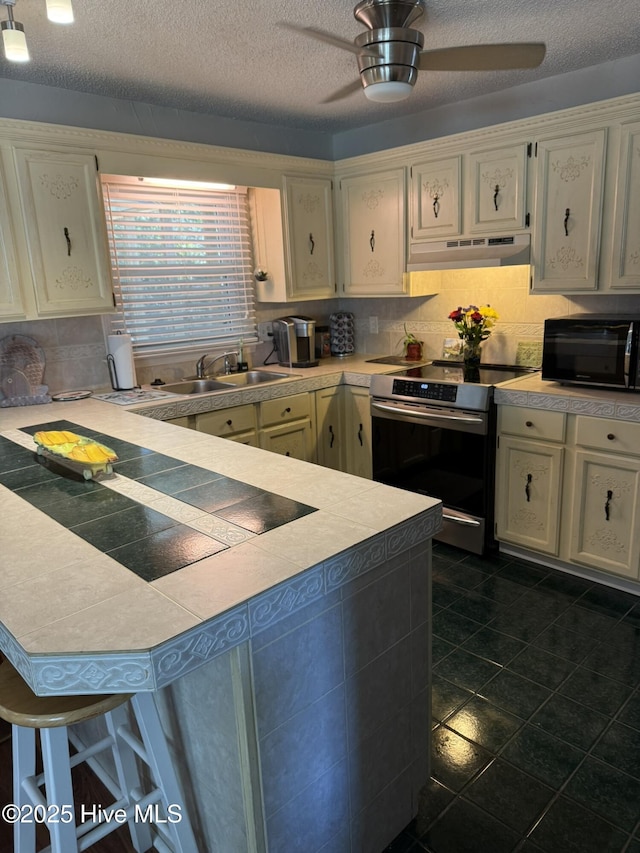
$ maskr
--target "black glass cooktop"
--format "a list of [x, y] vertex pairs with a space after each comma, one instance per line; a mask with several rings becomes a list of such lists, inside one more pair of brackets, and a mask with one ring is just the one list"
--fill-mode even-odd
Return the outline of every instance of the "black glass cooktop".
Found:
[[447, 361], [435, 361], [429, 364], [412, 367], [402, 371], [394, 372], [393, 376], [399, 376], [432, 382], [439, 382], [470, 383], [488, 386], [492, 386], [536, 371], [537, 369], [510, 365], [503, 365], [485, 364], [476, 369], [470, 370], [464, 368], [461, 362]]

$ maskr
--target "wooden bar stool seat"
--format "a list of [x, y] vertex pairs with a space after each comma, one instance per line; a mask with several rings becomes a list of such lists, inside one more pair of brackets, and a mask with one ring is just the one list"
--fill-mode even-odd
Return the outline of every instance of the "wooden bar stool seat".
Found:
[[[196, 843], [153, 697], [151, 693], [37, 697], [12, 665], [6, 659], [0, 665], [0, 717], [12, 725], [14, 803], [24, 817], [30, 815], [32, 819], [14, 822], [14, 853], [36, 853], [36, 823], [44, 823], [50, 832], [50, 853], [72, 853], [84, 850], [127, 822], [134, 850], [140, 853], [154, 848], [165, 853], [197, 853]], [[71, 769], [85, 761], [115, 797], [114, 803], [74, 806]], [[98, 740], [90, 744], [84, 742], [84, 731], [80, 736], [68, 727], [104, 716]], [[36, 729], [40, 733], [43, 773], [36, 775]], [[110, 753], [109, 772], [95, 757], [104, 752]], [[132, 731], [127, 703], [131, 705], [138, 732]], [[141, 783], [140, 762], [147, 766], [145, 784]], [[78, 750], [70, 756], [69, 742]]]

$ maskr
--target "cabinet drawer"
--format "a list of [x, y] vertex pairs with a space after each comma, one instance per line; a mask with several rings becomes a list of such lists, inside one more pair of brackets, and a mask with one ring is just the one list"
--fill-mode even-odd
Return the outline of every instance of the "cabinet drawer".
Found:
[[196, 418], [196, 430], [204, 432], [211, 435], [222, 436], [256, 429], [256, 421], [255, 408], [253, 403], [241, 406], [198, 414]]
[[311, 411], [310, 404], [310, 398], [308, 393], [300, 394], [260, 402], [260, 417], [261, 425], [265, 426], [275, 424], [306, 418], [310, 418]]
[[640, 424], [628, 422], [582, 416], [576, 416], [576, 444], [585, 447], [611, 452], [623, 453], [640, 457]]
[[500, 406], [500, 412], [499, 429], [501, 433], [508, 433], [523, 437], [553, 441], [564, 442], [566, 414], [559, 412], [508, 406]]

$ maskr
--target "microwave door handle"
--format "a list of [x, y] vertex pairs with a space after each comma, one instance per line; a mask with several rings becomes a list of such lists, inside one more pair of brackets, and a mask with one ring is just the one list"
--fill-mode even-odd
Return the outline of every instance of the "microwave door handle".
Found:
[[376, 402], [372, 402], [372, 407], [381, 411], [385, 411], [397, 414], [409, 414], [418, 418], [431, 419], [441, 421], [453, 421], [474, 424], [484, 424], [484, 419], [480, 417], [459, 416], [442, 413], [431, 413], [419, 410], [404, 409], [399, 406], [386, 405]]
[[629, 325], [625, 347], [624, 362], [624, 381], [625, 387], [629, 388], [630, 386], [631, 352], [635, 330], [635, 321], [631, 321]]

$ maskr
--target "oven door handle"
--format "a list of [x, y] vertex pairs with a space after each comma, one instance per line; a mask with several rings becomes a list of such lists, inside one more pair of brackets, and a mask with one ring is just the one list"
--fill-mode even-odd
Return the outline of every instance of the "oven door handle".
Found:
[[397, 406], [387, 405], [372, 401], [371, 404], [372, 408], [383, 411], [399, 414], [405, 414], [420, 418], [437, 420], [442, 421], [453, 421], [472, 424], [484, 424], [484, 419], [480, 417], [451, 415], [443, 413], [431, 413], [421, 410], [415, 409], [404, 409]]
[[480, 527], [481, 522], [476, 519], [467, 517], [460, 515], [451, 515], [445, 511], [443, 514], [443, 519], [457, 524], [473, 527]]

